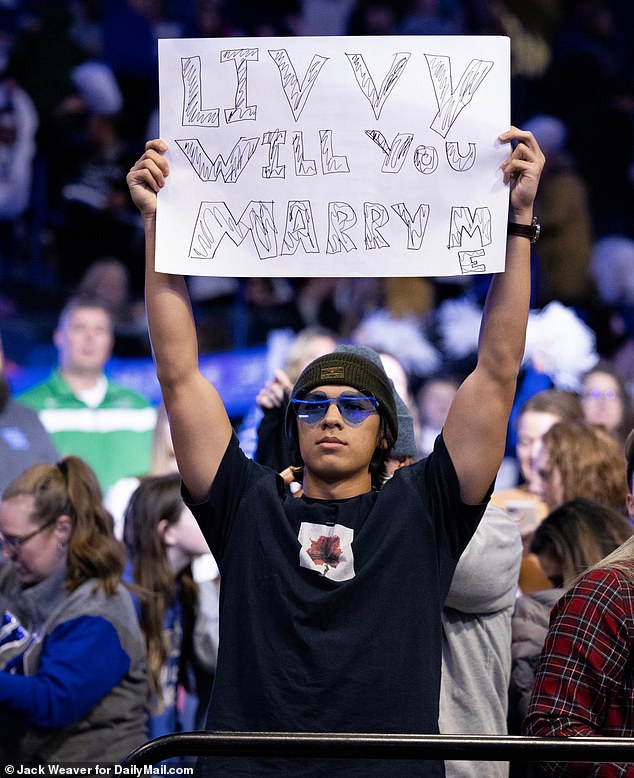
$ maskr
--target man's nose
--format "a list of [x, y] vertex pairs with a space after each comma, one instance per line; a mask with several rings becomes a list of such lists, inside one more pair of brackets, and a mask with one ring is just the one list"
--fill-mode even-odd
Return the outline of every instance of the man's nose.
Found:
[[343, 419], [339, 410], [336, 403], [332, 402], [333, 403], [329, 403], [327, 412], [322, 420], [322, 425], [327, 426], [343, 426]]

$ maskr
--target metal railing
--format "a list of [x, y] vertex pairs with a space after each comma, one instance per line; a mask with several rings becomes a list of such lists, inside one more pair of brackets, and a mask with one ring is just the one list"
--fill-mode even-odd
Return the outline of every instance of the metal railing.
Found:
[[634, 738], [577, 737], [573, 738], [545, 738], [514, 736], [474, 735], [406, 735], [269, 732], [189, 732], [162, 736], [149, 741], [131, 752], [120, 764], [127, 765], [152, 765], [170, 758], [192, 756], [227, 756], [260, 757], [399, 759], [433, 760], [440, 759], [486, 761], [593, 762], [609, 762], [634, 763]]

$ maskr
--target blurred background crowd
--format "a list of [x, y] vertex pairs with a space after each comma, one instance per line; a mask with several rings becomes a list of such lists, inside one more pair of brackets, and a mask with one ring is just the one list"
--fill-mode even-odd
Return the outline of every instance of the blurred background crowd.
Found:
[[[265, 3], [213, 0], [3, 0], [0, 5], [0, 320], [8, 360], [22, 365], [54, 359], [49, 336], [64, 299], [79, 289], [108, 298], [117, 318], [116, 355], [148, 356], [140, 298], [142, 293], [142, 231], [125, 186], [125, 175], [146, 139], [158, 133], [157, 38], [164, 37], [361, 34], [502, 34], [512, 38], [512, 123], [534, 130], [548, 158], [537, 209], [542, 225], [542, 239], [535, 246], [533, 307], [538, 312], [556, 302], [593, 332], [595, 352], [616, 362], [630, 388], [633, 380], [634, 276], [634, 13], [626, 0], [271, 0]], [[453, 279], [192, 279], [203, 353], [265, 344], [272, 331], [319, 325], [346, 339], [359, 333], [384, 350], [410, 349], [399, 357], [418, 383], [445, 362], [458, 363], [472, 354], [473, 322], [484, 294], [482, 282], [455, 283]], [[564, 317], [552, 315], [548, 327], [563, 326], [562, 337], [572, 337]]]

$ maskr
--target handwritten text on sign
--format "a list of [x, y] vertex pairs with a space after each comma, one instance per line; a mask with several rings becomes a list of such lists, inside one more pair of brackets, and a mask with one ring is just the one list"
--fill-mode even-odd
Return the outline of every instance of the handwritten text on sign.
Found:
[[157, 230], [157, 268], [164, 272], [222, 276], [339, 276], [455, 275], [503, 271], [508, 197], [498, 166], [510, 151], [495, 140], [510, 124], [509, 40], [501, 37], [369, 37], [174, 39], [159, 41], [160, 109], [161, 136], [168, 142], [171, 175], [159, 198]]

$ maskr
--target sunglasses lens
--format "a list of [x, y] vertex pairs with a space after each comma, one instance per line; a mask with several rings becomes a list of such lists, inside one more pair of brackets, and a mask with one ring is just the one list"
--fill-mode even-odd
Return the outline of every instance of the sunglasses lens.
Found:
[[314, 424], [318, 422], [326, 415], [329, 405], [328, 399], [324, 397], [323, 399], [310, 399], [306, 398], [301, 400], [292, 400], [297, 417], [306, 423], [310, 424]]
[[342, 415], [345, 421], [353, 425], [362, 423], [370, 415], [376, 412], [377, 402], [373, 397], [355, 397], [341, 396], [337, 404]]

